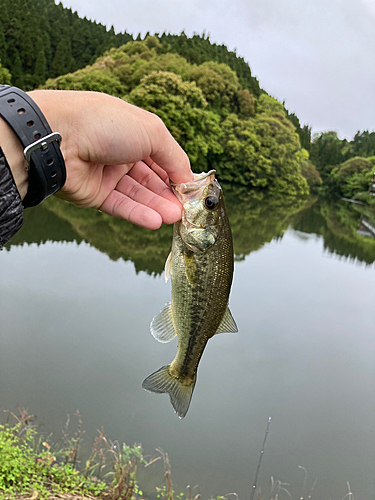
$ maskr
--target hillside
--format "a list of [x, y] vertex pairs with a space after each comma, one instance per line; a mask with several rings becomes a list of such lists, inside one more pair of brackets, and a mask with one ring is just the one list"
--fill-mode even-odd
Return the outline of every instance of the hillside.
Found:
[[134, 41], [108, 51], [93, 64], [82, 69], [47, 81], [45, 88], [101, 91], [111, 94], [159, 115], [176, 139], [187, 152], [195, 170], [200, 171], [215, 168], [221, 179], [248, 188], [255, 189], [264, 194], [295, 196], [308, 194], [308, 184], [300, 172], [308, 163], [308, 153], [302, 148], [295, 128], [288, 118], [283, 105], [263, 92], [257, 99], [247, 88], [243, 88], [236, 73], [227, 64], [210, 61], [192, 65], [183, 57], [174, 53], [167, 52], [157, 36], [149, 36], [143, 41]]
[[[128, 33], [115, 33], [114, 29], [84, 18], [80, 18], [77, 13], [51, 0], [0, 0], [0, 82], [13, 84], [27, 90], [43, 85], [47, 79], [74, 72], [93, 64], [106, 52], [132, 42], [144, 42], [148, 35], [143, 39], [139, 34], [135, 39]], [[311, 153], [311, 162], [305, 152], [299, 162], [299, 168], [311, 188], [338, 195], [357, 196], [368, 199], [366, 194], [374, 163], [373, 158], [375, 151], [375, 132], [358, 132], [352, 141], [339, 140], [335, 132], [324, 132], [315, 137], [311, 144], [311, 128], [306, 125], [302, 127], [297, 116], [288, 112], [283, 104], [278, 110], [293, 126], [303, 149]], [[254, 116], [257, 111], [257, 106], [265, 93], [252, 73], [248, 63], [234, 51], [230, 51], [225, 45], [219, 45], [211, 42], [209, 36], [196, 34], [189, 38], [184, 32], [178, 34], [162, 33], [153, 35], [158, 40], [157, 55], [173, 60], [177, 54], [192, 67], [210, 68], [211, 62], [231, 68], [236, 78], [237, 92], [237, 103], [227, 108], [243, 120], [245, 106], [254, 107]], [[193, 162], [202, 166], [220, 162], [224, 157], [217, 156], [218, 148], [213, 147], [203, 154], [196, 149], [189, 151]], [[211, 101], [205, 96], [209, 108], [221, 117], [220, 124], [226, 111], [220, 112], [221, 100]], [[345, 175], [354, 168], [347, 168], [347, 160], [356, 158], [360, 177], [350, 174], [350, 179]], [[233, 121], [233, 135], [241, 142], [243, 133]], [[122, 96], [134, 88], [119, 91], [115, 89], [105, 90]], [[193, 76], [180, 75], [184, 81], [191, 79], [201, 86]], [[239, 184], [256, 186], [242, 178]], [[102, 82], [98, 82], [95, 90], [103, 90]], [[206, 85], [218, 83], [206, 81]], [[233, 182], [233, 175], [227, 178]], [[319, 188], [322, 177], [323, 187]], [[249, 94], [253, 102], [249, 103]], [[363, 162], [366, 158], [370, 163]], [[173, 67], [170, 72], [175, 73]]]
[[[46, 78], [53, 77], [85, 67], [110, 48], [118, 47], [134, 39], [128, 32], [115, 34], [113, 27], [108, 29], [102, 24], [80, 17], [69, 8], [65, 8], [61, 2], [57, 5], [53, 0], [0, 0], [0, 62], [12, 73], [12, 84], [29, 90], [44, 83]], [[158, 36], [165, 52], [179, 53], [190, 62], [199, 64], [211, 60], [229, 65], [236, 73], [242, 86], [258, 96], [261, 92], [257, 79], [252, 76], [249, 65], [234, 52], [229, 51], [226, 46], [211, 43], [208, 37], [196, 35], [190, 38], [183, 33], [176, 35], [164, 33]]]
[[[0, 79], [4, 82], [10, 81], [8, 75], [2, 71], [2, 66], [8, 69], [12, 76], [12, 84], [28, 91], [44, 83], [46, 79], [77, 70], [91, 64], [109, 48], [118, 47], [134, 39], [128, 32], [116, 34], [112, 26], [109, 30], [102, 24], [79, 17], [77, 13], [59, 3], [55, 4], [54, 0], [0, 0]], [[263, 92], [258, 81], [252, 74], [248, 63], [234, 51], [229, 51], [225, 45], [219, 45], [211, 42], [208, 36], [195, 34], [190, 38], [184, 33], [178, 34], [157, 34], [165, 53], [170, 52], [179, 54], [189, 62], [195, 64], [211, 61], [227, 64], [236, 74], [242, 87], [247, 89], [257, 97]], [[295, 126], [303, 147], [309, 149], [312, 130], [307, 126], [301, 127], [298, 118], [295, 114], [287, 115]], [[142, 40], [138, 34], [137, 41]]]

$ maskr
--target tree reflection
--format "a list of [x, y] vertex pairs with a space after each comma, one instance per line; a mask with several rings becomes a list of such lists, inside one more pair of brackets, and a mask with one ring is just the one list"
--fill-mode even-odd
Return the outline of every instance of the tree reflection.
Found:
[[[375, 262], [375, 238], [363, 229], [367, 225], [375, 228], [375, 214], [370, 208], [337, 200], [289, 198], [267, 198], [258, 193], [223, 184], [227, 209], [232, 229], [236, 260], [240, 260], [273, 240], [282, 238], [285, 231], [290, 227], [305, 233], [316, 234], [323, 237], [325, 249], [333, 254], [369, 264]], [[137, 272], [144, 271], [150, 274], [160, 274], [163, 270], [165, 261], [171, 247], [172, 231], [171, 226], [162, 226], [158, 231], [150, 231], [90, 209], [80, 209], [71, 204], [51, 197], [40, 206], [25, 212], [25, 225], [6, 247], [34, 243], [41, 244], [49, 240], [87, 242], [114, 260], [120, 259], [132, 261]]]

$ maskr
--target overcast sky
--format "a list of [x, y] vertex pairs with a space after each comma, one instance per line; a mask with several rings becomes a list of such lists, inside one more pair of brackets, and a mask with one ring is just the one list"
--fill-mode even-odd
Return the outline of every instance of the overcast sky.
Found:
[[253, 74], [257, 77], [262, 88], [281, 101], [285, 100], [288, 109], [296, 113], [302, 124], [309, 124], [315, 132], [326, 130], [336, 130], [341, 138], [352, 138], [358, 130], [375, 130], [375, 0], [104, 0], [62, 0], [64, 5], [91, 19], [111, 27], [113, 23], [116, 32], [127, 30], [130, 34], [162, 32], [180, 33], [184, 29], [187, 35], [207, 31], [212, 42], [226, 44], [230, 50], [237, 49], [237, 53], [249, 63]]

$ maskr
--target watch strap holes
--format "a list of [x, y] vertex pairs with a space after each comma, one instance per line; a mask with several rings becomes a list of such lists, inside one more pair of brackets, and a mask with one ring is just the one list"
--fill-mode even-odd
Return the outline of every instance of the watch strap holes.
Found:
[[23, 108], [19, 108], [17, 111], [18, 114], [24, 114], [25, 113], [25, 109]]
[[9, 104], [13, 104], [15, 101], [15, 99], [11, 98], [12, 99], [8, 99], [7, 101]]
[[53, 165], [54, 161], [54, 160], [53, 158], [49, 158], [47, 161], [47, 165], [49, 166]]
[[34, 125], [34, 121], [31, 120], [27, 122], [27, 126], [30, 127]]

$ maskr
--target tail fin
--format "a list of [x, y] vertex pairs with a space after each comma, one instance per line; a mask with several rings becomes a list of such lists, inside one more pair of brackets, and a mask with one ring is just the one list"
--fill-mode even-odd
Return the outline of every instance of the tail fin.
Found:
[[169, 371], [170, 365], [167, 365], [154, 372], [143, 381], [142, 386], [145, 390], [155, 393], [169, 393], [171, 403], [179, 418], [184, 418], [188, 410], [195, 385], [195, 381], [188, 385], [184, 385], [179, 379], [172, 376]]

